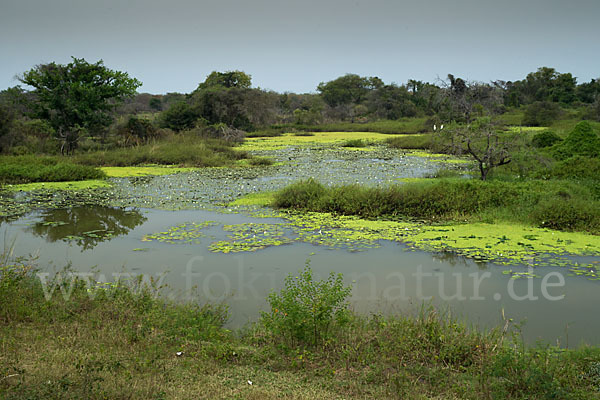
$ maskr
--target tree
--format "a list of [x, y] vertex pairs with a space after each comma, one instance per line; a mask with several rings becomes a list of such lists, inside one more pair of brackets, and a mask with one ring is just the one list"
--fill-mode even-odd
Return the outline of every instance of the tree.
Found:
[[163, 128], [168, 128], [178, 132], [184, 130], [193, 128], [200, 115], [188, 103], [183, 100], [173, 104], [166, 110], [161, 113], [159, 119], [159, 125]]
[[343, 105], [359, 104], [366, 100], [367, 94], [372, 90], [377, 89], [383, 86], [383, 81], [377, 77], [364, 77], [354, 74], [348, 74], [334, 80], [324, 83], [320, 83], [317, 88], [326, 103], [331, 107]]
[[235, 71], [218, 72], [216, 71], [211, 72], [203, 83], [199, 84], [198, 90], [207, 89], [213, 87], [232, 88], [247, 89], [251, 87], [251, 76], [242, 71], [235, 70]]
[[98, 129], [108, 126], [112, 121], [111, 111], [125, 98], [135, 95], [137, 88], [141, 86], [141, 82], [134, 78], [130, 78], [126, 72], [114, 71], [105, 67], [102, 60], [91, 64], [82, 59], [72, 57], [72, 62], [65, 65], [53, 63], [39, 65], [24, 73], [19, 79], [23, 83], [34, 88], [32, 106], [34, 116], [47, 120], [55, 130], [56, 134], [63, 142], [60, 152], [68, 154], [74, 152], [82, 132]]
[[516, 135], [501, 131], [497, 126], [494, 126], [489, 118], [479, 118], [471, 124], [461, 125], [456, 125], [446, 130], [439, 133], [437, 140], [441, 140], [447, 151], [457, 154], [468, 154], [477, 162], [480, 173], [480, 180], [486, 180], [490, 171], [494, 168], [510, 163], [512, 159], [512, 153], [517, 149], [518, 145], [516, 139]]

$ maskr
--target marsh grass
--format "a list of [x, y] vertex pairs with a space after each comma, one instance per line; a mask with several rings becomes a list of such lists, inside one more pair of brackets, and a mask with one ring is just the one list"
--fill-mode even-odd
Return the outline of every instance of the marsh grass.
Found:
[[326, 187], [311, 179], [295, 183], [277, 192], [273, 201], [274, 207], [310, 211], [335, 213], [343, 215], [355, 215], [366, 218], [398, 218], [421, 219], [432, 221], [483, 221], [488, 222], [503, 221], [516, 222], [562, 230], [587, 232], [600, 235], [600, 203], [589, 188], [570, 181], [545, 181], [539, 180], [508, 182], [493, 180], [488, 182], [454, 178], [425, 180], [382, 188], [353, 185]]
[[107, 176], [100, 170], [91, 166], [78, 165], [67, 158], [54, 156], [2, 156], [0, 159], [0, 183], [11, 184], [19, 184], [37, 182], [54, 182], [75, 181], [99, 179], [103, 179]]
[[74, 155], [73, 161], [83, 165], [102, 166], [131, 166], [149, 164], [184, 166], [195, 167], [211, 167], [232, 165], [236, 160], [251, 158], [246, 152], [235, 150], [233, 144], [215, 139], [202, 139], [197, 137], [181, 135], [173, 135], [172, 137], [144, 145], [103, 151], [98, 151]]
[[[415, 314], [358, 316], [348, 310], [340, 320], [333, 315], [327, 320], [328, 334], [321, 340], [282, 344], [278, 325], [263, 324], [262, 320], [243, 330], [234, 333], [223, 327], [227, 313], [222, 306], [177, 303], [155, 296], [156, 286], [133, 289], [125, 285], [105, 285], [90, 292], [85, 282], [67, 279], [50, 281], [59, 286], [47, 301], [34, 269], [22, 263], [4, 262], [0, 268], [0, 395], [2, 399], [71, 398], [102, 399], [106, 398], [157, 399], [219, 398], [268, 399], [287, 397], [299, 399], [364, 398], [433, 398], [458, 399], [501, 398], [505, 399], [542, 398], [579, 399], [596, 397], [600, 378], [600, 349], [586, 346], [577, 350], [562, 350], [548, 346], [527, 347], [519, 339], [518, 330], [511, 332], [510, 319], [498, 329], [478, 330], [458, 318], [425, 305]], [[324, 304], [336, 305], [347, 295], [335, 279], [325, 286], [305, 276], [303, 281], [290, 275], [288, 289], [272, 299], [284, 299], [284, 310], [293, 312], [298, 307], [310, 314], [314, 303], [299, 303], [290, 287], [313, 288], [315, 298], [327, 300]], [[298, 313], [297, 324], [303, 324], [302, 313]], [[63, 299], [61, 288], [71, 296]]]
[[432, 138], [430, 134], [424, 134], [422, 135], [413, 135], [399, 136], [390, 138], [385, 141], [388, 146], [392, 148], [405, 149], [415, 149], [430, 150], [432, 143]]

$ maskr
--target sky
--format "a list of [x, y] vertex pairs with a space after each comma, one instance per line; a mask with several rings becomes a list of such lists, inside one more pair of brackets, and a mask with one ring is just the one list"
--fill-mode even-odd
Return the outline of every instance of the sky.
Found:
[[450, 74], [471, 81], [518, 80], [542, 66], [554, 67], [560, 72], [571, 72], [580, 83], [600, 76], [600, 0], [355, 0], [18, 0], [0, 0], [0, 90], [19, 84], [15, 76], [39, 64], [51, 62], [69, 63], [71, 55], [92, 62], [102, 59], [108, 68], [124, 71], [143, 82], [139, 91], [157, 94], [171, 92], [190, 93], [212, 71], [242, 70], [251, 75], [253, 86], [283, 92], [315, 92], [318, 84], [348, 73], [379, 77], [387, 83], [404, 83], [409, 79], [433, 82]]

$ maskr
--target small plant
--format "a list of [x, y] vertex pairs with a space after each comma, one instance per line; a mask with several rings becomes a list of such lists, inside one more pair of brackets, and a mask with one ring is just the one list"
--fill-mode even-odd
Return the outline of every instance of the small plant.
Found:
[[336, 275], [332, 272], [326, 280], [314, 281], [312, 272], [308, 261], [306, 266], [297, 276], [289, 275], [285, 280], [285, 287], [278, 293], [272, 292], [267, 299], [271, 308], [270, 313], [262, 312], [262, 321], [265, 327], [274, 338], [280, 338], [292, 346], [301, 345], [312, 345], [316, 346], [325, 342], [330, 336], [334, 326], [341, 327], [349, 322], [349, 313], [346, 300], [351, 291], [351, 287], [344, 286], [341, 273]]
[[273, 164], [273, 160], [269, 158], [265, 157], [255, 157], [250, 159], [249, 159], [248, 163], [253, 166], [269, 166]]
[[343, 143], [342, 146], [343, 147], [348, 147], [359, 148], [366, 147], [367, 145], [367, 143], [361, 139], [351, 139], [353, 140], [348, 140]]

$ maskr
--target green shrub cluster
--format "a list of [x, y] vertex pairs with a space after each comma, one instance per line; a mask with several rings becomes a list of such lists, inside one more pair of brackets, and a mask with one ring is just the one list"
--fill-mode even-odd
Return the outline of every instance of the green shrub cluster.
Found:
[[543, 148], [552, 146], [558, 142], [562, 141], [562, 138], [555, 133], [551, 131], [544, 131], [542, 132], [536, 133], [533, 137], [531, 141], [532, 146], [539, 148]]
[[353, 185], [326, 187], [313, 180], [298, 181], [275, 194], [273, 205], [279, 208], [286, 208], [306, 211], [327, 212], [371, 218], [385, 217], [394, 219], [401, 218], [437, 220], [457, 220], [474, 219], [485, 220], [504, 219], [562, 230], [572, 230], [600, 233], [600, 203], [591, 190], [574, 182], [562, 181], [536, 181], [514, 182], [495, 181], [483, 182], [478, 180], [456, 179], [437, 179], [391, 186], [383, 188]]
[[575, 156], [600, 157], [600, 137], [596, 133], [588, 121], [583, 121], [578, 123], [565, 139], [554, 147], [552, 152], [555, 158], [559, 160], [563, 160]]
[[341, 144], [342, 147], [361, 148], [366, 147], [367, 145], [366, 141], [365, 141], [361, 139], [354, 139], [350, 140], [347, 140]]

